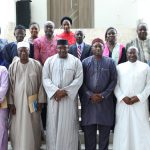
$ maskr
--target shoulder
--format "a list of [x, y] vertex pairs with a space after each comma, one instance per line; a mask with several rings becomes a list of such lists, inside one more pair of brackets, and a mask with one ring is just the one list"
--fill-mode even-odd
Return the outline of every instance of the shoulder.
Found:
[[116, 67], [117, 69], [124, 68], [125, 68], [126, 65], [127, 67], [128, 62], [123, 62], [125, 63], [118, 64]]
[[34, 40], [34, 44], [35, 42], [36, 44], [44, 41], [45, 36], [42, 36], [37, 38]]
[[86, 43], [84, 43], [84, 46], [88, 48], [91, 48], [91, 45]]
[[0, 66], [0, 72], [8, 72], [6, 67], [4, 66]]
[[140, 61], [138, 59], [137, 61], [137, 65], [138, 65], [142, 68], [150, 68], [148, 64]]
[[103, 56], [102, 58], [104, 62], [107, 62], [111, 64], [114, 63], [114, 60], [110, 57]]
[[83, 65], [90, 64], [92, 61], [93, 56], [88, 56], [90, 57], [85, 58], [82, 62]]
[[76, 44], [74, 44], [70, 46], [69, 49], [70, 50], [74, 49], [75, 47], [76, 49]]
[[15, 65], [16, 66], [20, 60], [21, 59], [17, 56], [16, 55], [13, 59], [13, 60], [9, 67], [9, 71], [12, 67], [13, 69]]
[[51, 63], [51, 62], [56, 60], [58, 56], [58, 54], [56, 54], [52, 56], [47, 58], [44, 64], [44, 67], [46, 63], [47, 64]]
[[37, 70], [41, 70], [42, 68], [42, 66], [39, 61], [35, 60], [36, 59], [29, 58], [29, 60], [31, 63], [34, 69], [35, 68]]
[[18, 45], [14, 42], [12, 42], [5, 45], [6, 48], [10, 48], [16, 46]]
[[68, 58], [75, 61], [80, 61], [78, 58], [73, 55], [72, 55], [68, 53]]

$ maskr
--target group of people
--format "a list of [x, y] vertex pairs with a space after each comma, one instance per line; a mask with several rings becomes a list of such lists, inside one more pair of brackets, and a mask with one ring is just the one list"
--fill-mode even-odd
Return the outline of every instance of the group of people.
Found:
[[[150, 94], [150, 68], [148, 64], [150, 60], [150, 40], [147, 36], [147, 25], [141, 22], [137, 27], [137, 38], [128, 43], [126, 46], [117, 42], [117, 30], [111, 27], [106, 30], [105, 37], [105, 42], [100, 38], [93, 39], [90, 45], [84, 42], [85, 35], [82, 30], [76, 30], [75, 34], [71, 30], [72, 21], [70, 17], [63, 17], [61, 21], [64, 32], [59, 35], [54, 35], [55, 24], [51, 21], [47, 21], [44, 25], [44, 29], [45, 35], [38, 37], [39, 25], [35, 22], [31, 23], [29, 29], [32, 37], [26, 38], [26, 29], [21, 25], [17, 25], [14, 30], [15, 42], [8, 43], [7, 40], [0, 39], [0, 150], [7, 150], [8, 144], [8, 132], [13, 150], [40, 150], [42, 133], [46, 128], [46, 144], [47, 150], [80, 150], [78, 132], [79, 128], [78, 107], [79, 104], [78, 99], [80, 99], [81, 105], [81, 127], [84, 133], [85, 147], [86, 150], [96, 150], [96, 144], [98, 139], [99, 146], [99, 150], [108, 150], [110, 130], [114, 127], [113, 150], [149, 150], [150, 146], [150, 130], [148, 104], [148, 98]], [[97, 130], [99, 130], [99, 137], [97, 140]]]

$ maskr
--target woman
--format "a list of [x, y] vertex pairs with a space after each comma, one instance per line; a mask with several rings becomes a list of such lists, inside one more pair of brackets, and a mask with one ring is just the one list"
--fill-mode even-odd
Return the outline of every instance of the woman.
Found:
[[0, 150], [7, 150], [8, 148], [8, 116], [7, 103], [5, 97], [8, 87], [8, 73], [7, 69], [3, 66], [0, 66]]
[[61, 20], [61, 26], [62, 26], [64, 30], [63, 33], [59, 34], [61, 35], [56, 35], [59, 37], [57, 38], [61, 38], [67, 40], [68, 40], [68, 44], [69, 46], [75, 44], [76, 43], [75, 34], [70, 30], [72, 23], [72, 19], [69, 17], [63, 17]]
[[35, 22], [32, 22], [31, 24], [30, 22], [29, 29], [31, 35], [28, 39], [24, 40], [27, 42], [27, 41], [31, 44], [33, 44], [34, 39], [38, 38], [38, 34], [40, 30], [39, 24]]
[[125, 47], [121, 44], [117, 43], [117, 30], [115, 28], [111, 27], [107, 29], [105, 35], [105, 41], [106, 39], [105, 47], [103, 52], [103, 56], [110, 57], [114, 60], [116, 65], [122, 63], [126, 61], [126, 54]]

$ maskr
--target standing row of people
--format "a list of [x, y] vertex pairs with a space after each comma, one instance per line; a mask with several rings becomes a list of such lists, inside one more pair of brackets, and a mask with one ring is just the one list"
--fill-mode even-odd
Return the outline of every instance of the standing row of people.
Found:
[[[17, 42], [7, 44], [3, 50], [4, 56], [4, 62], [9, 70], [1, 66], [1, 101], [0, 106], [2, 110], [1, 116], [3, 124], [1, 124], [2, 130], [2, 146], [7, 148], [7, 123], [8, 115], [7, 109], [5, 104], [6, 100], [5, 96], [8, 88], [7, 100], [10, 118], [9, 122], [10, 128], [10, 135], [12, 146], [14, 150], [39, 150], [41, 142], [41, 129], [40, 114], [42, 107], [46, 102], [45, 98], [47, 94], [47, 126], [47, 134], [47, 149], [52, 150], [78, 150], [78, 106], [77, 99], [78, 89], [81, 102], [81, 109], [82, 125], [85, 137], [85, 144], [86, 150], [96, 150], [96, 134], [97, 128], [100, 132], [99, 139], [99, 150], [108, 150], [108, 143], [110, 130], [115, 121], [115, 105], [113, 93], [114, 89], [117, 100], [116, 123], [114, 134], [114, 150], [127, 149], [144, 149], [148, 150], [150, 142], [149, 134], [150, 130], [148, 119], [147, 98], [150, 93], [150, 83], [149, 69], [148, 65], [138, 61], [140, 55], [143, 51], [142, 57], [147, 58], [146, 62], [148, 62], [148, 48], [145, 48], [147, 44], [140, 49], [135, 47], [128, 47], [127, 52], [128, 62], [118, 65], [116, 71], [116, 65], [126, 61], [126, 54], [125, 47], [121, 44], [117, 43], [117, 31], [112, 27], [108, 29], [105, 36], [106, 44], [101, 39], [97, 38], [93, 40], [91, 46], [83, 42], [84, 36], [82, 30], [77, 30], [72, 37], [73, 33], [69, 34], [70, 39], [75, 38], [76, 42], [71, 46], [69, 39], [65, 39], [72, 23], [69, 17], [64, 17], [61, 22], [66, 32], [60, 36], [54, 37], [54, 23], [50, 21], [46, 22], [44, 26], [45, 35], [42, 37], [33, 36], [30, 40], [30, 44], [27, 42], [23, 42], [25, 35], [25, 29], [21, 26], [15, 27], [15, 34]], [[138, 37], [138, 41], [143, 40], [143, 44], [147, 35], [145, 28], [146, 24], [139, 24], [137, 30], [138, 35], [143, 35]], [[141, 136], [147, 139], [139, 146], [139, 141]], [[118, 144], [126, 137], [125, 145]], [[128, 127], [131, 127], [131, 131], [135, 129], [135, 132], [128, 132]], [[141, 120], [143, 124], [136, 125]], [[8, 77], [10, 82], [8, 87]], [[33, 29], [35, 34], [38, 32]], [[133, 87], [139, 87], [137, 90]], [[42, 71], [42, 64], [43, 66], [43, 74]], [[128, 88], [126, 91], [126, 84]], [[122, 111], [124, 107], [124, 114]], [[123, 131], [125, 127], [126, 132]], [[145, 38], [139, 38], [145, 36]], [[31, 58], [37, 59], [37, 61]]]

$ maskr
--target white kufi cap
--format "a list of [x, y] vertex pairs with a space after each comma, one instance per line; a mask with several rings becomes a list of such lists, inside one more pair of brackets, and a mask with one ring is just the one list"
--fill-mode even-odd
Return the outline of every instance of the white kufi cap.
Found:
[[24, 47], [27, 47], [25, 48], [30, 49], [30, 46], [28, 42], [22, 41], [23, 42], [18, 42], [17, 47], [17, 49]]

